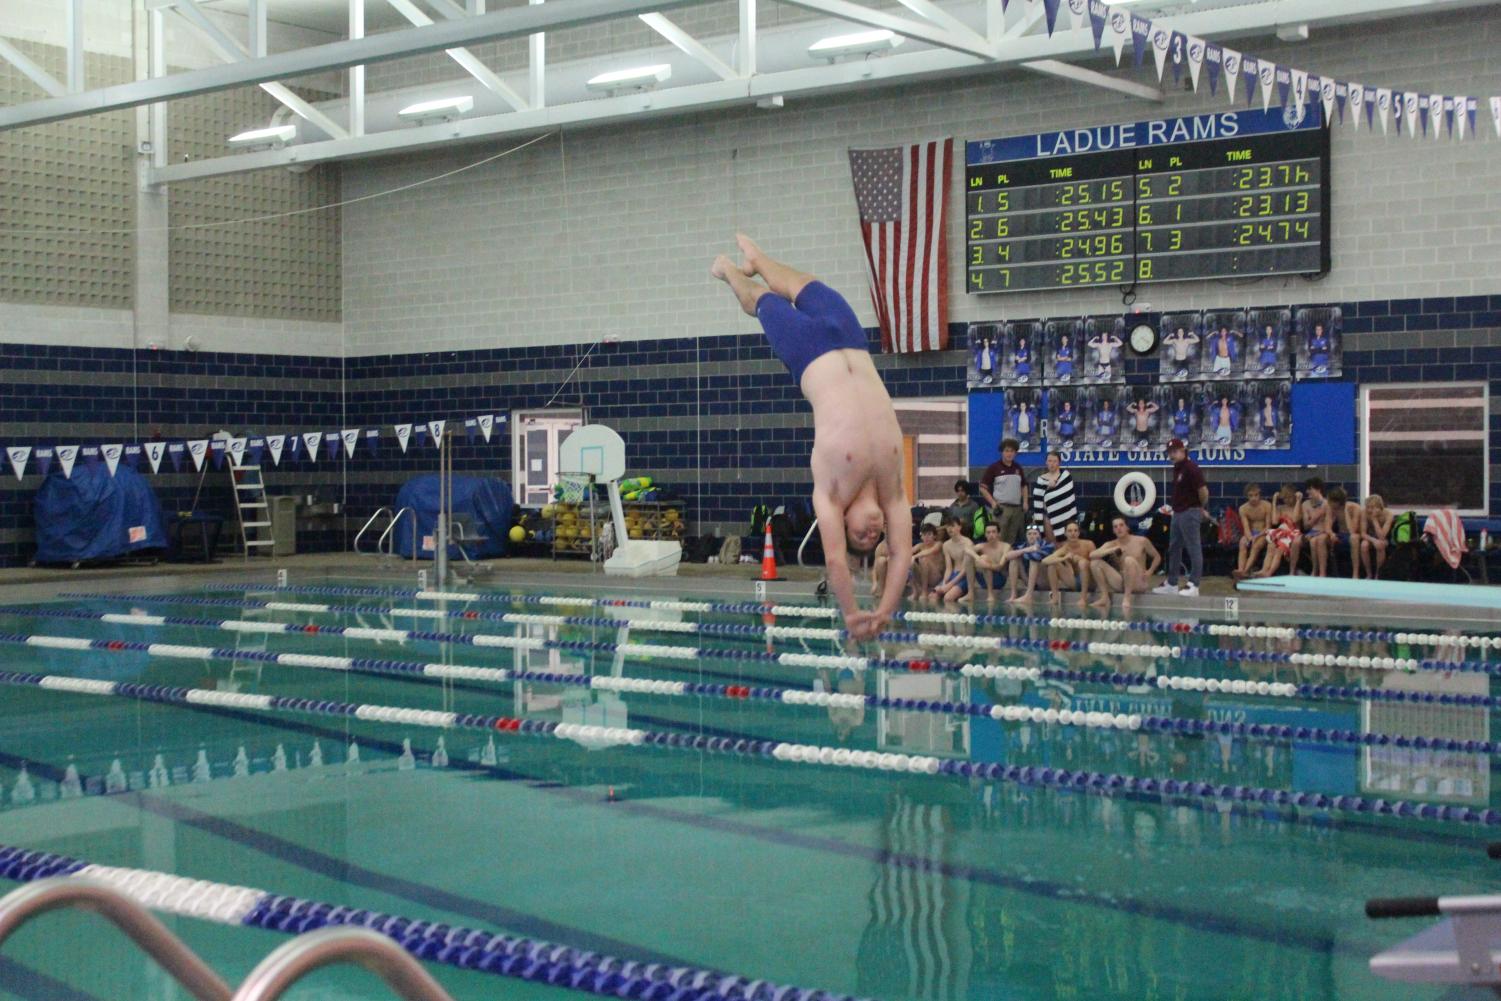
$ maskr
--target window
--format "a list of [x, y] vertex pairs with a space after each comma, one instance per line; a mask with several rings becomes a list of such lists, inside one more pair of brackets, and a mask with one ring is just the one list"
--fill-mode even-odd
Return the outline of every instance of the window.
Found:
[[1487, 384], [1478, 383], [1429, 383], [1362, 387], [1362, 448], [1361, 481], [1362, 495], [1380, 494], [1389, 508], [1425, 512], [1448, 506], [1462, 515], [1487, 516], [1489, 491]]
[[962, 400], [932, 400], [898, 399], [893, 404], [904, 440], [903, 471], [904, 484], [910, 503], [943, 507], [954, 502], [954, 481], [968, 478], [967, 431], [967, 402]]
[[559, 463], [559, 445], [570, 433], [584, 423], [582, 410], [542, 410], [538, 411], [517, 411], [511, 417], [514, 491], [517, 503], [523, 506], [539, 506], [550, 502]]

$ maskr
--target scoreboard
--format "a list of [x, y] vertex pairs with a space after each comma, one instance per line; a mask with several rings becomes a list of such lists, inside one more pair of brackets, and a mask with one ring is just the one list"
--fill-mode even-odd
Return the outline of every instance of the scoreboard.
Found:
[[974, 294], [1193, 279], [1320, 273], [1330, 268], [1329, 194], [1330, 140], [1315, 101], [1293, 122], [1283, 109], [1238, 111], [966, 143], [966, 289]]

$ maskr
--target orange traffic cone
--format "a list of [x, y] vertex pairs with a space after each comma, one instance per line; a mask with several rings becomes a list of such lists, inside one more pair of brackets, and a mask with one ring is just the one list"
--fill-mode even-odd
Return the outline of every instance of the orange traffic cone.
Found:
[[765, 530], [765, 539], [760, 580], [765, 581], [778, 581], [785, 580], [778, 575], [771, 525], [768, 518]]

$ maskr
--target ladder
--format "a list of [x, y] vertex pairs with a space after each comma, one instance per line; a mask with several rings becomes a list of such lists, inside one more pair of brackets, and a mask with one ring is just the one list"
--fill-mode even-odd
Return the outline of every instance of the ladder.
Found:
[[260, 464], [245, 464], [235, 465], [232, 459], [229, 466], [244, 555], [246, 559], [253, 555], [272, 556], [271, 516]]

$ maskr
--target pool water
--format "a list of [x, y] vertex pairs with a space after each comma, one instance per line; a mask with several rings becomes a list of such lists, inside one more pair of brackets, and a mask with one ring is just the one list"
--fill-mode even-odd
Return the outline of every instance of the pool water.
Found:
[[[883, 999], [1286, 999], [1439, 997], [1439, 990], [1390, 984], [1368, 973], [1368, 957], [1423, 925], [1365, 920], [1366, 897], [1481, 892], [1495, 885], [1484, 825], [1157, 794], [1062, 790], [956, 774], [914, 774], [831, 767], [679, 747], [644, 747], [283, 711], [177, 705], [27, 687], [0, 686], [0, 843], [537, 939], [634, 960], [700, 967], [835, 993]], [[1484, 754], [1005, 721], [983, 715], [599, 690], [544, 681], [492, 682], [370, 675], [231, 659], [163, 659], [138, 651], [48, 649], [2, 644], [4, 670], [931, 757], [1489, 809], [1494, 768]], [[410, 618], [390, 608], [470, 608], [402, 597], [284, 597], [365, 606], [361, 613], [310, 613], [182, 602], [205, 591], [145, 602], [102, 597], [4, 609], [0, 632], [495, 667], [553, 673], [828, 691], [985, 706], [1007, 705], [1489, 740], [1491, 711], [1482, 706], [1276, 698], [1095, 683], [790, 666], [743, 658], [769, 646], [764, 634], [724, 637], [595, 626]], [[36, 920], [4, 946], [0, 999], [188, 997], [97, 917], [56, 913]], [[890, 657], [1488, 694], [1489, 675], [1393, 672], [1043, 650], [972, 654], [898, 644], [865, 651]], [[529, 637], [574, 643], [575, 649], [516, 650], [450, 642], [355, 639], [326, 632], [234, 633], [205, 626], [128, 624], [34, 614], [56, 609]], [[285, 935], [170, 916], [165, 922], [233, 986]], [[579, 997], [574, 991], [428, 963], [455, 999]], [[1185, 636], [1185, 648], [1407, 655], [1389, 643]], [[290, 998], [388, 998], [371, 974], [336, 969], [313, 975]], [[1101, 638], [1080, 629], [964, 626], [949, 628], [1041, 640]], [[761, 616], [633, 611], [633, 615], [670, 621], [761, 624]], [[618, 643], [701, 648], [686, 661], [612, 649]], [[600, 616], [627, 612], [482, 603], [474, 609]], [[775, 639], [777, 652], [841, 654], [833, 640]], [[779, 617], [778, 624], [828, 628], [828, 620]]]

